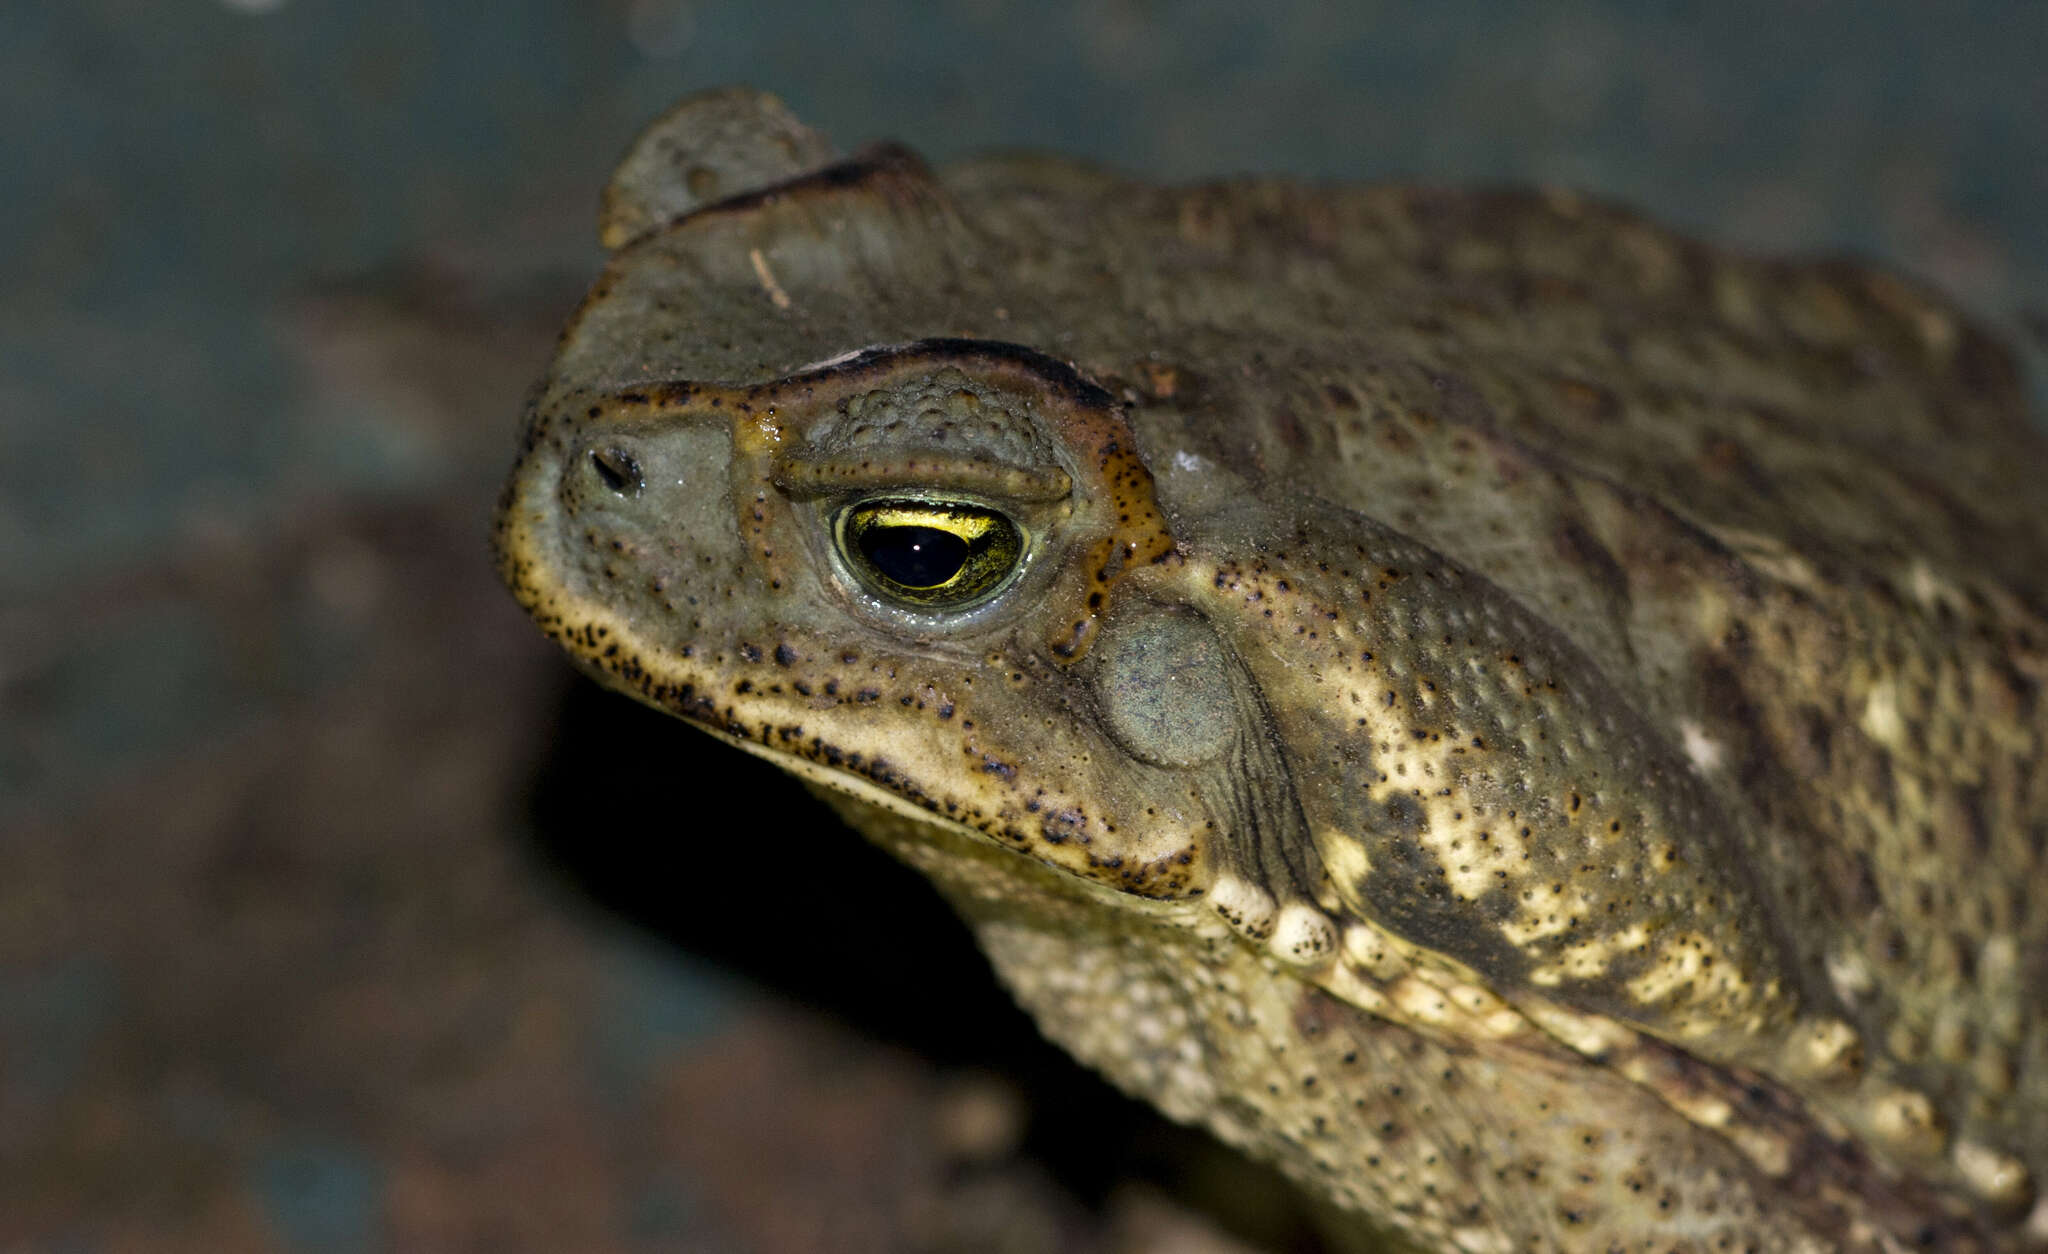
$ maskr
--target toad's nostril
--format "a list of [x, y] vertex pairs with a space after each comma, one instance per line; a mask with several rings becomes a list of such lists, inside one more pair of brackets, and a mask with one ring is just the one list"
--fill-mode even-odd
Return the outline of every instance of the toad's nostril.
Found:
[[607, 488], [621, 495], [636, 495], [643, 485], [643, 474], [637, 459], [624, 450], [616, 447], [594, 449], [590, 455], [592, 466]]

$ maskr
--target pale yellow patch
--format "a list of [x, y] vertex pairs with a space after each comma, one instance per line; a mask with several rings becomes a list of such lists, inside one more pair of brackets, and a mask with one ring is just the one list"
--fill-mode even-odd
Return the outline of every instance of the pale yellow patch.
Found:
[[1210, 892], [1210, 904], [1237, 930], [1254, 939], [1262, 939], [1272, 934], [1279, 908], [1276, 901], [1265, 889], [1237, 875], [1226, 874], [1218, 877]]
[[1528, 1021], [1476, 986], [1440, 980], [1441, 973], [1417, 971], [1399, 979], [1387, 989], [1387, 999], [1396, 1013], [1408, 1022], [1443, 1030], [1467, 1040], [1489, 1037], [1496, 1039], [1516, 1035], [1526, 1030]]
[[1738, 1125], [1723, 1130], [1740, 1151], [1762, 1170], [1773, 1176], [1783, 1176], [1790, 1170], [1792, 1159], [1791, 1145], [1783, 1135], [1750, 1125]]
[[1369, 982], [1350, 966], [1341, 963], [1332, 965], [1318, 980], [1319, 985], [1339, 1000], [1383, 1018], [1392, 1018], [1391, 1007], [1387, 998], [1375, 984]]
[[1344, 928], [1343, 939], [1344, 952], [1349, 961], [1366, 974], [1381, 980], [1390, 979], [1408, 967], [1399, 950], [1381, 930], [1368, 924], [1355, 923]]
[[1866, 734], [1879, 743], [1896, 750], [1904, 746], [1906, 730], [1899, 708], [1898, 692], [1895, 683], [1887, 678], [1875, 682], [1866, 695], [1864, 709], [1859, 723]]
[[1722, 745], [1708, 735], [1701, 724], [1691, 719], [1681, 719], [1678, 726], [1683, 750], [1696, 769], [1703, 774], [1711, 773], [1719, 769], [1725, 757], [1725, 751]]
[[1969, 1188], [1987, 1201], [2001, 1205], [2015, 1205], [2024, 1201], [2032, 1191], [2032, 1181], [2026, 1166], [2014, 1156], [1973, 1141], [1958, 1140], [1953, 1148], [1952, 1158], [1958, 1173]]
[[1640, 1004], [1650, 1005], [1665, 1001], [1691, 987], [1695, 991], [1691, 1000], [1697, 1001], [1707, 968], [1705, 960], [1710, 954], [1725, 967], [1724, 957], [1705, 935], [1695, 932], [1686, 932], [1667, 937], [1660, 946], [1651, 968], [1626, 985], [1630, 994]]
[[1564, 950], [1556, 962], [1546, 965], [1544, 969], [1555, 973], [1556, 978], [1584, 980], [1597, 978], [1605, 972], [1615, 957], [1635, 951], [1647, 943], [1648, 935], [1645, 925], [1638, 923], [1611, 936], [1598, 936]]
[[1929, 1156], [1939, 1153], [1946, 1139], [1946, 1132], [1938, 1112], [1927, 1095], [1916, 1090], [1893, 1088], [1878, 1095], [1870, 1105], [1870, 1127], [1873, 1132], [1901, 1152]]
[[1501, 871], [1512, 873], [1520, 866], [1519, 852], [1508, 839], [1499, 838], [1483, 841], [1478, 838], [1490, 829], [1476, 819], [1454, 820], [1439, 807], [1434, 807], [1422, 840], [1443, 871], [1450, 890], [1461, 900], [1473, 902], [1502, 883]]
[[2048, 1243], [2048, 1195], [2037, 1201], [2024, 1226], [2027, 1235], [2036, 1242]]
[[1463, 1254], [1511, 1254], [1512, 1244], [1510, 1237], [1499, 1229], [1462, 1228], [1453, 1230], [1451, 1239], [1455, 1247]]
[[1602, 1016], [1578, 1013], [1541, 999], [1531, 999], [1518, 1007], [1521, 1014], [1547, 1034], [1573, 1050], [1590, 1058], [1603, 1058], [1636, 1044], [1638, 1033]]
[[1269, 944], [1270, 949], [1283, 961], [1300, 966], [1316, 965], [1334, 955], [1338, 949], [1336, 929], [1329, 919], [1312, 907], [1300, 902], [1291, 902], [1280, 909]]
[[1795, 1075], [1810, 1078], [1840, 1078], [1854, 1073], [1861, 1063], [1862, 1041], [1855, 1028], [1844, 1020], [1830, 1017], [1804, 1020], [1795, 1026], [1788, 1037], [1784, 1052], [1788, 1070]]
[[1853, 1007], [1872, 992], [1875, 986], [1874, 977], [1864, 956], [1853, 949], [1843, 948], [1831, 952], [1825, 959], [1825, 969], [1832, 988], [1845, 1005]]
[[1371, 859], [1361, 843], [1347, 834], [1327, 830], [1318, 833], [1317, 846], [1322, 855], [1326, 873], [1339, 884], [1353, 885], [1363, 883], [1372, 872]]
[[1808, 560], [1790, 548], [1782, 538], [1765, 533], [1738, 528], [1719, 528], [1714, 530], [1718, 538], [1736, 552], [1748, 566], [1760, 573], [1781, 583], [1807, 591], [1818, 591], [1823, 583]]
[[2017, 987], [2019, 974], [2019, 951], [2017, 942], [2013, 934], [2001, 932], [1992, 935], [1983, 942], [1978, 957], [1979, 985], [1986, 988]]
[[1909, 565], [1906, 580], [1910, 593], [1921, 605], [1932, 608], [1948, 590], [1929, 565], [1922, 559], [1916, 558]]
[[1535, 891], [1531, 897], [1522, 903], [1520, 913], [1516, 918], [1502, 924], [1499, 931], [1512, 943], [1519, 946], [1569, 931], [1574, 919], [1590, 916], [1594, 911], [1593, 903], [1576, 886], [1566, 885], [1562, 892], [1551, 892], [1547, 886]]

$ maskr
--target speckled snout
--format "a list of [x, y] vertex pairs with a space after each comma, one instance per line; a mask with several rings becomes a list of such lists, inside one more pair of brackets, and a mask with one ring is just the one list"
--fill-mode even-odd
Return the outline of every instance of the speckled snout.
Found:
[[680, 616], [693, 635], [709, 629], [698, 592], [677, 601], [672, 593], [683, 586], [737, 589], [748, 583], [741, 546], [734, 532], [729, 482], [732, 447], [730, 424], [690, 413], [667, 412], [661, 398], [632, 393], [581, 403], [571, 419], [559, 415], [545, 425], [552, 438], [536, 440], [517, 468], [501, 511], [498, 544], [501, 566], [519, 599], [546, 622], [568, 615], [567, 605], [603, 600], [633, 622], [675, 621]]

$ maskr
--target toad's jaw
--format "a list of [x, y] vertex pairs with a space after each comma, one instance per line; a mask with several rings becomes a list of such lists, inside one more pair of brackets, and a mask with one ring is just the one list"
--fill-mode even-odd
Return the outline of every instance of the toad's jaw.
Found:
[[808, 784], [844, 794], [885, 811], [925, 825], [970, 838], [980, 838], [981, 834], [971, 827], [926, 808], [869, 780], [707, 724], [691, 718], [691, 725], [717, 739], [765, 760], [797, 777]]

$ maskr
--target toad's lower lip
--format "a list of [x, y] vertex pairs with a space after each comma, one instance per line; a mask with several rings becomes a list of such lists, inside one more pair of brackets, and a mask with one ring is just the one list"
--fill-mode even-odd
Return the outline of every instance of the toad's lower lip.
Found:
[[[964, 835], [982, 835], [972, 827], [845, 768], [773, 746], [764, 739], [773, 722], [757, 710], [748, 715], [730, 705], [720, 712], [709, 700], [692, 701], [689, 696], [705, 676], [671, 677], [665, 691], [650, 691], [628, 677], [647, 673], [638, 659], [655, 655], [657, 651], [625, 622], [611, 615], [585, 611], [589, 620], [579, 629], [565, 629], [555, 633], [558, 642], [580, 656], [587, 671], [600, 682], [657, 705], [696, 729], [768, 761], [810, 783], [847, 794], [897, 814]], [[612, 650], [620, 650], [631, 666], [609, 661]], [[600, 657], [597, 644], [607, 641], [607, 651]], [[883, 764], [876, 759], [867, 765], [879, 769]], [[681, 700], [666, 694], [683, 693]]]
[[[611, 614], [585, 609], [581, 627], [554, 630], [555, 639], [580, 658], [586, 671], [599, 682], [664, 709], [695, 729], [761, 758], [815, 786], [831, 789], [931, 827], [975, 838], [986, 838], [988, 834], [844, 766], [776, 747], [766, 739], [775, 722], [764, 710], [743, 711], [729, 704], [722, 711], [709, 700], [693, 701], [689, 696], [707, 677], [669, 675], [669, 683], [656, 691], [632, 680], [647, 674], [642, 659], [659, 653], [626, 622]], [[880, 760], [847, 755], [847, 762], [880, 772], [886, 765]], [[614, 652], [631, 663], [613, 660]]]
[[946, 817], [867, 779], [693, 719], [686, 719], [697, 729], [791, 773], [806, 783], [840, 792], [913, 820], [971, 837], [983, 835], [964, 823]]

